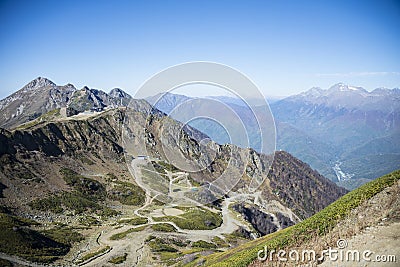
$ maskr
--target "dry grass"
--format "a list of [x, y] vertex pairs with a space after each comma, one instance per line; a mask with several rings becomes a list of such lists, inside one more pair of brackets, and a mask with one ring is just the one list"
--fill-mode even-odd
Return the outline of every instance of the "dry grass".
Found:
[[[330, 205], [320, 212], [305, 220], [293, 226], [247, 243], [231, 250], [201, 258], [189, 264], [189, 266], [194, 266], [202, 262], [207, 266], [247, 266], [255, 261], [257, 257], [257, 252], [265, 247], [269, 250], [276, 250], [300, 247], [309, 242], [319, 247], [325, 244], [328, 245], [333, 242], [336, 242], [338, 236], [345, 237], [346, 233], [333, 230], [345, 228], [345, 226], [338, 228], [338, 223], [347, 223], [350, 225], [357, 225], [349, 219], [353, 214], [357, 214], [357, 207], [361, 210], [366, 210], [363, 205], [374, 204], [377, 200], [373, 197], [383, 191], [383, 196], [388, 188], [397, 183], [400, 178], [400, 171], [396, 171], [392, 173], [379, 178], [347, 194]], [[348, 227], [348, 235], [353, 234], [369, 223], [367, 219], [360, 218], [360, 221], [365, 221], [356, 228]], [[370, 219], [379, 218], [373, 210], [365, 211], [370, 215]], [[371, 206], [371, 209], [379, 209], [384, 210], [379, 204]], [[387, 203], [392, 203], [397, 200], [391, 200]], [[320, 238], [326, 236], [326, 240]]]

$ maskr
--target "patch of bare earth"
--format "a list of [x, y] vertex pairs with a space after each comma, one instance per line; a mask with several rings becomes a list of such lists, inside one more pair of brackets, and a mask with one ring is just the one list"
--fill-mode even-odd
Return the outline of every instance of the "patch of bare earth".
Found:
[[[330, 232], [323, 236], [316, 237], [296, 247], [285, 248], [287, 261], [281, 261], [277, 260], [277, 255], [273, 256], [273, 261], [256, 261], [250, 265], [254, 267], [265, 266], [321, 266], [325, 267], [332, 266], [336, 267], [349, 266], [360, 266], [367, 267], [384, 266], [390, 267], [400, 266], [400, 181], [391, 187], [384, 190], [351, 211], [349, 215], [335, 226]], [[302, 260], [302, 251], [312, 250], [316, 252], [316, 261]], [[291, 261], [288, 253], [294, 250], [300, 254], [298, 261]], [[329, 250], [331, 247], [333, 255], [331, 261], [327, 251], [323, 260], [319, 259], [324, 250]], [[339, 249], [337, 241], [342, 240], [343, 249]], [[292, 253], [294, 259], [296, 253]], [[357, 260], [357, 254], [361, 256]]]

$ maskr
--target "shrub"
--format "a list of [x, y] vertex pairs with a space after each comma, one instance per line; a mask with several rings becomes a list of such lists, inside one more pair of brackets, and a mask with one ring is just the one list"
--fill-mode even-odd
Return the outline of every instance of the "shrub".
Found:
[[101, 183], [97, 181], [83, 176], [70, 169], [66, 168], [61, 168], [60, 171], [67, 185], [71, 186], [78, 192], [87, 198], [94, 200], [95, 199], [99, 199], [103, 200], [105, 197], [105, 187]]
[[97, 251], [86, 254], [75, 263], [79, 264], [84, 263], [86, 261], [99, 255], [103, 254], [109, 250], [110, 250], [110, 247], [108, 246], [105, 247]]
[[177, 231], [175, 227], [169, 224], [165, 223], [161, 223], [159, 224], [155, 224], [151, 225], [151, 228], [156, 231], [165, 232], [175, 232]]
[[72, 243], [81, 240], [82, 236], [70, 229], [64, 229], [64, 230], [57, 228], [41, 232], [27, 228], [31, 225], [30, 221], [5, 213], [0, 213], [0, 251], [7, 254], [15, 255], [34, 262], [50, 263], [65, 255], [69, 252]]
[[183, 229], [198, 230], [207, 230], [214, 229], [218, 227], [222, 224], [222, 216], [206, 209], [192, 208], [183, 214], [179, 216], [168, 216], [162, 217], [157, 219], [161, 221], [171, 221], [175, 223], [179, 227]]
[[129, 234], [134, 232], [138, 232], [143, 230], [147, 227], [145, 226], [139, 226], [141, 227], [132, 228], [126, 231], [112, 235], [110, 238], [110, 240], [119, 240], [124, 238]]
[[218, 247], [213, 243], [207, 242], [203, 240], [201, 240], [193, 242], [191, 246], [194, 247], [196, 247], [208, 249], [215, 249]]
[[120, 223], [125, 223], [133, 225], [139, 225], [148, 223], [148, 219], [144, 217], [135, 217], [137, 218], [124, 219], [117, 221]]
[[166, 241], [160, 238], [156, 238], [147, 243], [151, 249], [152, 252], [177, 252], [178, 250], [166, 243]]
[[145, 193], [142, 188], [134, 184], [126, 182], [117, 182], [113, 189], [108, 192], [108, 197], [113, 200], [119, 201], [121, 204], [130, 205], [143, 205], [145, 201]]
[[123, 254], [125, 255], [117, 256], [112, 258], [107, 262], [114, 264], [120, 264], [126, 261], [127, 255], [129, 254], [125, 253]]

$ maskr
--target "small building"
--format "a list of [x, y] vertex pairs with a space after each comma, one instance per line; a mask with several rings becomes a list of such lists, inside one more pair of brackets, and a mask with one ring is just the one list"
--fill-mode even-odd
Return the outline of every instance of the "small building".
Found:
[[70, 107], [62, 107], [60, 110], [61, 117], [66, 118], [66, 117], [70, 117], [78, 114], [79, 112], [74, 109]]
[[93, 112], [102, 112], [103, 110], [103, 108], [101, 107], [94, 107], [90, 108], [90, 111]]

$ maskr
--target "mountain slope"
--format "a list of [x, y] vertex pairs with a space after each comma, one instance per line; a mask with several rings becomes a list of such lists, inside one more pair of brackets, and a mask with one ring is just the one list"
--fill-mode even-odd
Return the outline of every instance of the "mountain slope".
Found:
[[[251, 151], [228, 145], [211, 144], [219, 148], [216, 159], [209, 167], [198, 173], [190, 173], [191, 184], [200, 184], [210, 182], [224, 170], [231, 151], [235, 151], [236, 166], [246, 164], [244, 176], [233, 190], [219, 202], [211, 203], [211, 212], [205, 218], [196, 214], [207, 211], [206, 207], [180, 211], [184, 214], [174, 218], [169, 216], [160, 217], [152, 214], [151, 210], [164, 210], [163, 205], [155, 200], [146, 200], [144, 193], [129, 172], [124, 153], [121, 127], [128, 112], [124, 107], [86, 115], [79, 115], [61, 119], [50, 117], [50, 121], [44, 121], [11, 131], [1, 129], [0, 138], [0, 180], [3, 189], [0, 204], [12, 210], [13, 214], [27, 218], [34, 218], [43, 225], [51, 222], [66, 224], [85, 235], [85, 241], [74, 245], [89, 255], [98, 251], [107, 251], [99, 260], [103, 266], [113, 257], [118, 257], [123, 250], [128, 251], [128, 260], [134, 262], [138, 252], [131, 242], [113, 242], [113, 238], [118, 239], [121, 232], [130, 230], [122, 222], [117, 224], [122, 227], [119, 231], [112, 226], [122, 217], [134, 221], [143, 215], [138, 211], [146, 208], [145, 201], [150, 209], [148, 219], [140, 218], [140, 231], [134, 239], [143, 242], [148, 236], [156, 234], [160, 239], [163, 235], [158, 233], [168, 229], [163, 226], [158, 227], [151, 226], [157, 220], [165, 221], [180, 232], [175, 236], [172, 232], [170, 235], [188, 242], [182, 235], [199, 240], [196, 234], [191, 234], [192, 223], [201, 229], [224, 229], [230, 233], [243, 233], [249, 237], [253, 234], [265, 234], [262, 221], [266, 216], [273, 219], [271, 231], [287, 227], [315, 213], [346, 192], [311, 169], [305, 164], [284, 152], [277, 152], [271, 171], [266, 166], [271, 157]], [[187, 132], [179, 133], [181, 125], [155, 110], [144, 100], [134, 100], [131, 104], [135, 115], [131, 129], [136, 134], [146, 127], [147, 149], [150, 163], [163, 173], [167, 170], [172, 170], [177, 175], [181, 175], [181, 171], [175, 170], [164, 153], [162, 144], [170, 146], [176, 151], [181, 150], [189, 158], [197, 160], [201, 156], [197, 139], [202, 140], [205, 136], [194, 129], [186, 128]], [[256, 215], [256, 221], [248, 222], [240, 211], [231, 210], [225, 202], [239, 204], [245, 207], [251, 206]], [[244, 190], [253, 177], [266, 177], [265, 181], [254, 194]], [[117, 236], [101, 237], [102, 243], [114, 249], [110, 250], [90, 242], [104, 229]], [[64, 264], [70, 264], [87, 258], [69, 253], [57, 262]], [[164, 262], [156, 250], [152, 252], [155, 258], [145, 258], [153, 265]], [[230, 220], [243, 217], [236, 227], [230, 228]], [[243, 239], [234, 238], [222, 242], [232, 245]], [[148, 110], [152, 112], [151, 124], [141, 124], [147, 121]], [[193, 244], [189, 243], [184, 248], [174, 247], [179, 250], [190, 248]], [[206, 239], [210, 242], [212, 236], [202, 236], [200, 240]], [[79, 230], [83, 226], [88, 227], [88, 232]], [[219, 214], [228, 212], [218, 220]], [[87, 251], [89, 246], [94, 251]], [[152, 219], [153, 223], [145, 223]], [[158, 230], [154, 234], [153, 227]], [[138, 213], [132, 214], [132, 209]], [[183, 222], [181, 216], [186, 216]]]
[[78, 91], [71, 83], [63, 86], [59, 86], [46, 78], [38, 77], [10, 96], [0, 101], [0, 127], [10, 129], [21, 124], [37, 118], [55, 109], [67, 107], [79, 112], [94, 110], [101, 110], [105, 108], [115, 108], [121, 106], [127, 106], [132, 97], [120, 89], [114, 89], [108, 94], [100, 90], [85, 87]]
[[[400, 152], [397, 140], [400, 140], [400, 89], [393, 89], [379, 88], [369, 92], [362, 88], [339, 83], [326, 90], [319, 88], [313, 88], [303, 93], [285, 98], [271, 104], [271, 109], [274, 117], [277, 130], [277, 149], [286, 150], [305, 162], [328, 178], [349, 189], [353, 189], [370, 180], [400, 167]], [[249, 145], [242, 142], [235, 142], [237, 146], [245, 147], [249, 146], [258, 151], [260, 145], [257, 129], [257, 123], [254, 119], [253, 111], [263, 118], [263, 112], [259, 112], [259, 107], [255, 106], [251, 109], [238, 99], [223, 97], [210, 97], [223, 103], [234, 111], [243, 122], [249, 138]], [[226, 131], [215, 122], [204, 119], [198, 119], [190, 122], [190, 125], [204, 132], [212, 139], [220, 143], [228, 143], [232, 141]], [[194, 100], [185, 96], [166, 94], [157, 104], [157, 108], [167, 113], [186, 101]], [[218, 109], [218, 113], [221, 118], [229, 118], [229, 111], [217, 107], [211, 100], [207, 109]], [[195, 112], [188, 109], [188, 113]]]
[[332, 163], [336, 161], [337, 149], [333, 146], [328, 144], [321, 140], [311, 137], [307, 133], [296, 128], [289, 123], [285, 123], [277, 121], [276, 123], [277, 131], [277, 147], [282, 150], [289, 151], [293, 155], [295, 155], [303, 161], [309, 163], [312, 168], [317, 170], [332, 181], [336, 181], [337, 179], [336, 175], [332, 167]]
[[51, 110], [65, 106], [73, 94], [76, 89], [73, 85], [69, 84], [62, 86], [58, 86], [46, 78], [39, 77], [31, 82], [15, 93], [0, 101], [0, 110], [1, 114], [0, 119], [0, 127], [9, 128], [30, 120], [34, 119]]
[[286, 98], [271, 105], [275, 117], [280, 121], [290, 123], [297, 128], [303, 130], [307, 130], [310, 135], [317, 138], [326, 137], [328, 143], [341, 147], [346, 146], [356, 146], [377, 137], [389, 134], [394, 131], [398, 130], [398, 123], [400, 119], [400, 90], [396, 89], [391, 90], [387, 90], [383, 92], [376, 90], [370, 93], [361, 88], [348, 89], [353, 87], [342, 84], [337, 84], [326, 90], [318, 89], [312, 89], [304, 93]]
[[[264, 251], [264, 245], [269, 251], [283, 249], [288, 251], [292, 248], [302, 248], [309, 249], [314, 247], [307, 246], [307, 242], [317, 242], [319, 238], [323, 239], [328, 236], [335, 226], [347, 220], [356, 220], [351, 222], [352, 225], [357, 224], [361, 229], [366, 226], [363, 223], [368, 223], [367, 219], [358, 216], [357, 210], [365, 209], [365, 203], [375, 206], [368, 210], [381, 210], [379, 217], [374, 214], [369, 214], [372, 225], [376, 224], [384, 218], [390, 218], [395, 222], [399, 222], [398, 212], [399, 214], [398, 205], [399, 199], [398, 182], [400, 178], [400, 171], [396, 171], [368, 183], [342, 197], [318, 213], [306, 220], [296, 225], [256, 240], [247, 243], [232, 250], [198, 259], [188, 266], [194, 266], [199, 263], [208, 266], [247, 266], [253, 263], [257, 266], [266, 263], [260, 262], [253, 262], [257, 259], [258, 251]], [[333, 238], [349, 237], [346, 235], [351, 235], [351, 228], [347, 228], [348, 233], [344, 234], [346, 228], [342, 228], [342, 234]], [[317, 249], [321, 251], [330, 245], [337, 245], [328, 243], [336, 240], [332, 238], [327, 244], [322, 242], [323, 246]], [[387, 209], [381, 209], [382, 205], [386, 205]], [[380, 203], [375, 201], [380, 198]], [[293, 262], [294, 265], [300, 262]], [[278, 260], [275, 264], [280, 264]], [[385, 196], [392, 195], [385, 198]]]
[[[285, 148], [290, 152], [309, 163], [315, 168], [328, 177], [335, 180], [339, 180], [341, 184], [352, 188], [361, 181], [367, 181], [388, 172], [399, 168], [400, 150], [396, 140], [400, 140], [399, 130], [400, 116], [400, 90], [379, 88], [369, 92], [360, 87], [355, 87], [342, 84], [337, 84], [328, 89], [313, 88], [308, 91], [298, 95], [292, 96], [272, 104], [271, 108], [277, 121], [284, 123], [318, 141], [325, 144], [325, 147], [321, 146], [315, 153], [300, 154], [296, 149], [296, 136], [286, 138]], [[329, 166], [334, 169], [340, 166], [342, 172], [336, 172], [336, 177], [332, 178], [332, 170], [323, 166]], [[379, 159], [380, 165], [370, 166], [367, 159]], [[323, 164], [317, 162], [322, 158], [318, 156], [331, 153], [330, 157], [323, 159]], [[312, 160], [313, 156], [319, 158]], [[295, 149], [290, 149], [293, 144]]]
[[[1, 157], [12, 158], [18, 162], [20, 157], [37, 157], [30, 154], [38, 150], [38, 157], [55, 157], [84, 155], [93, 153], [99, 155], [103, 161], [113, 159], [111, 163], [118, 161], [123, 161], [123, 150], [119, 130], [124, 117], [124, 110], [111, 110], [98, 115], [93, 116], [87, 119], [48, 122], [43, 124], [34, 125], [25, 129], [11, 132], [2, 129], [0, 141], [2, 142], [0, 152]], [[277, 152], [275, 161], [270, 174], [264, 167], [269, 160], [267, 156], [250, 151], [248, 162], [246, 158], [237, 158], [237, 165], [248, 163], [246, 174], [250, 176], [258, 175], [263, 176], [268, 175], [269, 186], [263, 189], [263, 194], [266, 198], [271, 197], [275, 198], [298, 210], [297, 215], [302, 218], [308, 217], [345, 192], [328, 181], [306, 165], [285, 152]], [[198, 173], [192, 173], [193, 179], [203, 182], [210, 179], [223, 169], [224, 161], [212, 163], [210, 168]], [[164, 142], [162, 134], [157, 125], [163, 123], [169, 117], [161, 116], [153, 120], [154, 127], [148, 129], [151, 133], [155, 143], [160, 144]], [[190, 153], [196, 153], [196, 141], [186, 142], [192, 138], [186, 134], [183, 139], [174, 141], [178, 147], [189, 146]], [[218, 158], [225, 159], [232, 148], [228, 146], [220, 146]], [[161, 147], [157, 146], [147, 151], [166, 160]], [[3, 165], [2, 170], [5, 175], [9, 176], [13, 175], [13, 170], [6, 170], [7, 165]], [[273, 197], [273, 189], [280, 191], [280, 195]], [[142, 100], [142, 108], [151, 107]], [[308, 191], [303, 191], [302, 187], [309, 187], [309, 192], [314, 192], [309, 195]], [[177, 134], [172, 132], [168, 138], [176, 138]], [[193, 154], [187, 157], [196, 157], [199, 155]], [[256, 161], [261, 161], [260, 165], [256, 165]], [[93, 160], [93, 155], [87, 158]], [[309, 200], [313, 203], [304, 203]], [[333, 190], [333, 195], [328, 191]], [[135, 128], [141, 128], [138, 124]]]

